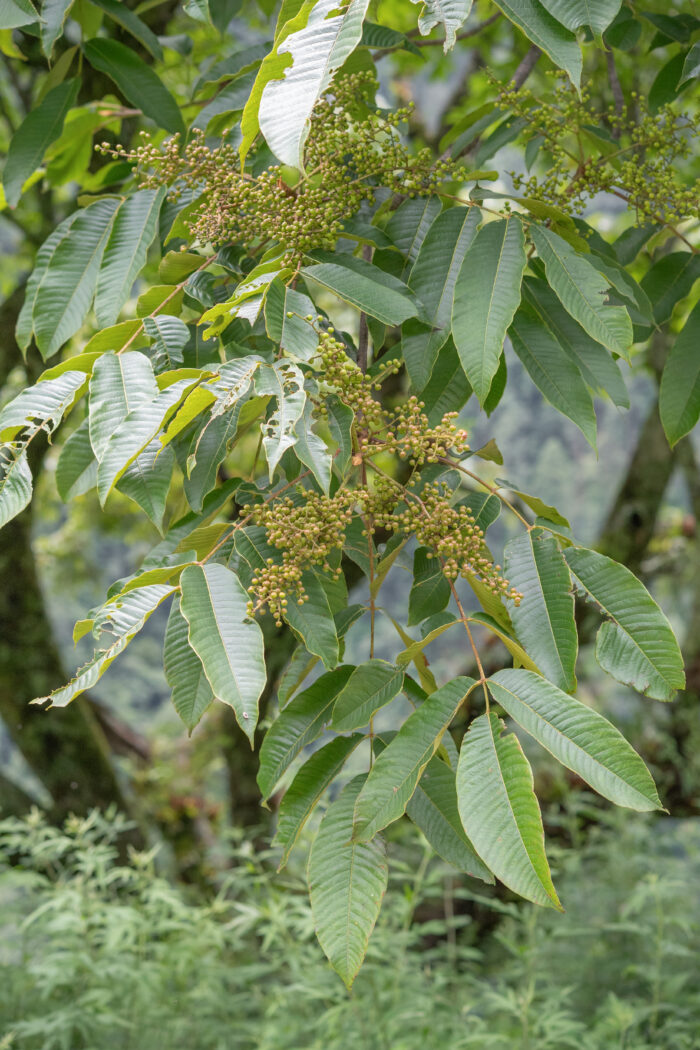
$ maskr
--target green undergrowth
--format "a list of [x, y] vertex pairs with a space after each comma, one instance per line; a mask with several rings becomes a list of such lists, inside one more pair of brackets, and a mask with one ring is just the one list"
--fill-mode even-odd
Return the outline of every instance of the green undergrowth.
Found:
[[275, 873], [276, 854], [257, 853], [233, 839], [228, 843], [229, 863], [217, 890], [206, 899], [190, 887], [172, 884], [157, 873], [156, 855], [132, 853], [121, 863], [115, 844], [122, 822], [113, 815], [70, 820], [63, 829], [52, 828], [36, 812], [25, 819], [0, 822], [0, 1048], [40, 1050], [408, 1050], [438, 1047], [508, 1050], [652, 1050], [688, 1050], [698, 1046], [700, 994], [694, 972], [700, 946], [700, 903], [692, 888], [700, 876], [700, 829], [695, 823], [625, 817], [590, 832], [581, 851], [554, 852], [565, 915], [494, 897], [400, 836], [390, 846], [394, 886], [370, 944], [367, 961], [350, 994], [318, 954], [301, 871]]

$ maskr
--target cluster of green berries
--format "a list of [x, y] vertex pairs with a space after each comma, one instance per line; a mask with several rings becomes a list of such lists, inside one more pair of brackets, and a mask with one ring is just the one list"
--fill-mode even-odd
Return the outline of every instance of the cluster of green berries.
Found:
[[590, 91], [584, 87], [579, 98], [568, 81], [559, 80], [550, 101], [536, 96], [526, 88], [501, 90], [501, 102], [517, 117], [526, 121], [531, 143], [540, 141], [547, 160], [547, 173], [527, 176], [511, 172], [515, 191], [579, 215], [594, 195], [605, 191], [625, 199], [640, 223], [652, 219], [673, 222], [698, 215], [700, 210], [700, 179], [684, 186], [680, 180], [681, 162], [690, 156], [698, 130], [696, 123], [688, 114], [677, 114], [669, 104], [652, 114], [645, 108], [644, 99], [636, 92], [631, 92], [629, 108], [626, 104], [618, 113], [612, 105], [604, 114], [596, 112], [591, 104]]
[[398, 133], [398, 125], [410, 116], [410, 106], [386, 113], [367, 104], [377, 90], [374, 73], [357, 73], [343, 77], [334, 85], [332, 94], [322, 99], [314, 110], [305, 151], [305, 173], [293, 184], [284, 168], [274, 164], [255, 176], [240, 170], [240, 160], [234, 147], [226, 143], [211, 149], [202, 130], [194, 130], [184, 147], [177, 135], [158, 146], [142, 131], [140, 144], [132, 151], [102, 143], [97, 150], [132, 162], [143, 186], [152, 188], [167, 184], [174, 199], [187, 187], [203, 200], [187, 221], [193, 243], [218, 247], [231, 242], [243, 242], [250, 253], [276, 245], [282, 247], [286, 263], [295, 266], [310, 249], [333, 249], [345, 222], [357, 213], [364, 202], [372, 202], [379, 186], [409, 196], [433, 194], [445, 179], [463, 179], [464, 169], [445, 159], [435, 161], [429, 148], [411, 155]]
[[[414, 394], [399, 406], [386, 410], [373, 396], [382, 384], [366, 374], [348, 357], [343, 343], [335, 337], [334, 329], [330, 328], [320, 333], [318, 358], [324, 384], [334, 390], [345, 404], [352, 409], [358, 421], [357, 432], [357, 453], [362, 456], [388, 452], [394, 453], [414, 466], [437, 462], [451, 452], [462, 457], [469, 449], [467, 432], [454, 424], [458, 413], [447, 413], [435, 427], [431, 427], [423, 410], [425, 406]], [[397, 372], [398, 365], [391, 370]]]
[[473, 516], [466, 506], [451, 506], [449, 490], [445, 484], [436, 483], [423, 486], [419, 495], [411, 491], [412, 486], [406, 491], [407, 499], [388, 511], [374, 511], [373, 518], [375, 524], [388, 530], [415, 536], [420, 545], [428, 548], [432, 556], [440, 560], [442, 570], [447, 579], [453, 581], [459, 577], [475, 577], [496, 596], [512, 600], [518, 605], [523, 597], [501, 574], [501, 566], [494, 563], [484, 543], [484, 533], [476, 524]]
[[353, 515], [358, 493], [349, 489], [341, 489], [332, 497], [299, 486], [295, 498], [288, 496], [256, 506], [242, 508], [255, 525], [265, 527], [268, 543], [280, 553], [279, 559], [268, 558], [265, 565], [257, 570], [251, 581], [250, 589], [256, 599], [248, 604], [249, 616], [267, 606], [279, 627], [291, 596], [299, 605], [304, 604], [308, 597], [303, 581], [303, 575], [309, 569], [316, 567], [338, 579], [341, 574], [338, 558], [336, 565], [332, 566], [333, 554], [343, 548], [346, 529]]

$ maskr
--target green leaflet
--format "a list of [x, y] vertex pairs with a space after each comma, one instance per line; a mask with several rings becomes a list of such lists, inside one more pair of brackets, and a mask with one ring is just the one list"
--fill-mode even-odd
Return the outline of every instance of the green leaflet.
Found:
[[375, 712], [395, 698], [403, 688], [404, 671], [383, 660], [372, 659], [355, 668], [347, 682], [339, 694], [333, 709], [332, 726], [336, 732], [349, 732], [368, 725]]
[[[335, 667], [339, 658], [339, 643], [329, 601], [318, 574], [312, 569], [307, 569], [302, 575], [302, 583], [308, 599], [300, 605], [292, 597], [284, 613], [284, 618], [295, 633], [303, 642], [307, 650], [320, 658], [328, 670]], [[264, 527], [247, 527], [236, 531], [234, 540], [236, 552], [242, 560], [240, 570], [243, 581], [248, 587], [256, 570], [264, 566], [269, 557], [278, 562], [281, 557], [280, 552], [268, 544]]]
[[580, 48], [573, 33], [565, 28], [542, 7], [538, 0], [496, 0], [497, 5], [509, 19], [523, 31], [528, 38], [548, 55], [555, 64], [566, 71], [575, 87], [579, 89], [582, 70], [582, 58]]
[[665, 364], [660, 388], [659, 405], [661, 420], [670, 445], [674, 445], [694, 427], [700, 415], [700, 362], [698, 354], [698, 346], [700, 342], [700, 301], [689, 315], [682, 330], [675, 340]]
[[416, 260], [423, 242], [433, 221], [441, 211], [441, 201], [437, 196], [410, 198], [402, 203], [392, 215], [387, 223], [385, 231], [399, 251], [407, 260], [401, 276], [405, 277], [408, 269]]
[[223, 565], [210, 563], [203, 565], [190, 565], [183, 572], [181, 578], [181, 611], [189, 625], [189, 642], [201, 662], [215, 697], [233, 708], [239, 725], [252, 743], [258, 718], [258, 702], [266, 682], [263, 637], [259, 625], [247, 617], [248, 595], [236, 576]]
[[92, 688], [115, 659], [141, 629], [155, 610], [175, 589], [171, 586], [158, 584], [139, 588], [118, 596], [105, 604], [91, 623], [98, 638], [105, 632], [110, 640], [106, 648], [96, 650], [91, 660], [80, 669], [67, 685], [54, 691], [50, 695], [36, 699], [33, 703], [49, 702], [52, 707], [65, 707], [72, 700], [86, 690]]
[[135, 280], [145, 264], [149, 248], [156, 234], [160, 209], [166, 194], [166, 188], [162, 187], [157, 190], [138, 190], [124, 201], [116, 215], [106, 247], [97, 281], [95, 296], [95, 311], [98, 323], [102, 327], [108, 327], [116, 322], [122, 307], [128, 298]]
[[686, 297], [691, 291], [696, 281], [700, 276], [700, 258], [697, 254], [686, 251], [677, 251], [663, 256], [654, 262], [641, 281], [641, 288], [647, 295], [653, 306], [654, 323], [661, 325], [670, 321], [677, 303]]
[[300, 461], [312, 471], [313, 475], [322, 491], [328, 494], [330, 487], [332, 460], [332, 455], [325, 442], [312, 429], [315, 422], [312, 402], [307, 401], [301, 416], [294, 425], [294, 442], [295, 452]]
[[283, 164], [303, 169], [304, 145], [308, 134], [313, 107], [331, 83], [334, 72], [341, 66], [360, 42], [362, 35], [362, 23], [370, 0], [351, 0], [345, 8], [339, 8], [335, 0], [317, 0], [306, 17], [302, 16], [303, 25], [275, 44], [276, 64], [272, 76], [268, 75], [260, 96], [258, 115], [259, 126], [271, 150]]
[[457, 33], [468, 17], [472, 7], [472, 0], [411, 0], [415, 3], [421, 2], [422, 6], [418, 21], [419, 29], [422, 35], [428, 35], [435, 26], [440, 25], [444, 26], [445, 40], [443, 49], [445, 54], [454, 47]]
[[164, 665], [166, 679], [172, 690], [172, 703], [187, 729], [191, 733], [214, 698], [210, 684], [205, 674], [201, 661], [188, 642], [188, 624], [181, 612], [179, 599], [176, 598], [173, 602], [166, 629], [164, 647]]
[[61, 500], [67, 502], [95, 487], [97, 478], [97, 462], [89, 438], [89, 422], [86, 418], [70, 436], [63, 446], [56, 467], [56, 484]]
[[317, 312], [312, 300], [307, 296], [287, 286], [280, 279], [274, 279], [270, 285], [265, 302], [265, 318], [268, 335], [293, 357], [307, 361], [314, 355], [318, 346], [318, 335], [311, 322], [305, 319], [310, 316], [315, 319]]
[[0, 26], [3, 30], [10, 29], [26, 25], [40, 20], [40, 16], [30, 0], [3, 0], [2, 11], [2, 15]]
[[32, 309], [32, 316], [36, 342], [44, 359], [53, 355], [81, 326], [91, 305], [103, 256], [110, 234], [115, 215], [122, 202], [112, 199], [104, 199], [95, 202], [77, 213], [74, 220], [65, 229], [65, 235], [56, 240], [39, 281]]
[[40, 25], [40, 35], [43, 53], [47, 58], [51, 59], [55, 43], [62, 34], [65, 21], [73, 4], [74, 0], [44, 0], [42, 7], [42, 21]]
[[325, 791], [341, 770], [347, 758], [365, 738], [363, 734], [355, 734], [349, 737], [336, 737], [317, 751], [301, 766], [280, 803], [275, 842], [285, 848], [278, 870], [285, 866], [290, 853], [315, 806]]
[[317, 739], [326, 724], [330, 722], [332, 709], [337, 696], [349, 678], [353, 668], [345, 665], [323, 674], [310, 686], [290, 700], [266, 732], [260, 751], [260, 762], [257, 780], [263, 799], [269, 798], [277, 784], [296, 756], [310, 743]]
[[256, 374], [256, 393], [263, 395], [273, 395], [277, 401], [277, 408], [263, 424], [263, 444], [267, 458], [270, 482], [284, 452], [296, 444], [295, 426], [302, 416], [306, 402], [306, 393], [304, 387], [304, 376], [297, 366], [287, 360], [281, 359], [272, 366], [262, 364]]
[[146, 447], [128, 466], [117, 483], [117, 489], [140, 506], [162, 535], [163, 529], [163, 520], [175, 462], [173, 451], [170, 447], [163, 448], [159, 439], [155, 438]]
[[93, 38], [83, 45], [85, 56], [92, 67], [110, 77], [128, 100], [138, 107], [159, 126], [173, 134], [184, 132], [184, 125], [178, 105], [155, 72], [129, 47], [113, 39]]
[[152, 339], [151, 350], [153, 356], [154, 368], [158, 372], [179, 367], [183, 364], [185, 348], [189, 342], [190, 334], [188, 327], [180, 318], [167, 315], [158, 315], [154, 317], [145, 317], [144, 322], [144, 331]]
[[128, 33], [140, 42], [149, 53], [156, 59], [163, 59], [163, 53], [162, 48], [157, 37], [141, 19], [120, 0], [90, 0], [93, 4], [107, 13], [109, 17], [120, 25]]
[[561, 23], [567, 28], [574, 31], [584, 26], [590, 26], [598, 46], [603, 46], [602, 35], [617, 15], [621, 6], [621, 0], [541, 0], [542, 6]]
[[582, 432], [592, 448], [596, 449], [596, 418], [590, 393], [577, 366], [559, 345], [551, 330], [542, 325], [541, 319], [525, 304], [521, 304], [515, 315], [509, 334], [513, 348], [525, 367], [531, 378], [546, 400], [555, 408], [574, 422]]
[[449, 582], [442, 571], [439, 559], [431, 556], [428, 548], [419, 547], [414, 551], [413, 566], [413, 582], [409, 596], [408, 615], [407, 626], [416, 625], [431, 615], [444, 609], [449, 602], [451, 591]]
[[464, 372], [460, 359], [451, 336], [438, 353], [429, 382], [421, 392], [421, 399], [425, 405], [425, 411], [431, 426], [439, 422], [448, 411], [460, 411], [472, 393], [472, 388]]
[[101, 504], [104, 505], [111, 490], [124, 473], [128, 467], [155, 437], [170, 415], [197, 380], [189, 378], [180, 380], [161, 391], [155, 399], [137, 405], [117, 428], [108, 440], [98, 466], [97, 487]]
[[35, 320], [34, 313], [38, 291], [49, 266], [59, 245], [69, 237], [71, 228], [82, 212], [76, 211], [59, 224], [43, 243], [38, 250], [33, 269], [29, 276], [26, 287], [25, 298], [17, 321], [15, 334], [18, 344], [23, 351], [27, 349], [34, 333]]
[[524, 594], [520, 605], [511, 607], [510, 613], [517, 636], [542, 672], [565, 692], [571, 692], [576, 688], [575, 668], [578, 646], [571, 581], [566, 563], [555, 539], [540, 529], [533, 529], [511, 541], [506, 546], [504, 571], [510, 583]]
[[473, 848], [463, 829], [458, 809], [455, 775], [454, 771], [436, 755], [429, 761], [412, 797], [408, 803], [406, 811], [408, 816], [420, 829], [436, 853], [459, 870], [493, 884], [493, 876]]
[[354, 419], [354, 412], [336, 396], [332, 395], [327, 400], [326, 404], [328, 412], [328, 423], [332, 438], [338, 449], [334, 459], [335, 464], [340, 474], [344, 474], [347, 469], [352, 453], [352, 426]]
[[17, 515], [31, 502], [33, 487], [32, 474], [28, 463], [26, 449], [23, 447], [5, 444], [0, 446], [0, 528]]
[[353, 837], [355, 841], [369, 841], [374, 835], [403, 814], [425, 767], [438, 749], [443, 735], [461, 705], [476, 683], [470, 678], [458, 677], [431, 694], [418, 709], [409, 716], [385, 750], [377, 758], [357, 799], [355, 807]]
[[642, 583], [627, 568], [607, 557], [589, 549], [572, 546], [564, 555], [578, 587], [584, 596], [598, 606], [606, 618], [597, 635], [596, 656], [601, 667], [616, 678], [653, 698], [666, 701], [671, 700], [675, 691], [685, 685], [682, 654], [669, 623]]
[[644, 763], [618, 730], [600, 714], [531, 671], [510, 669], [499, 671], [488, 680], [488, 687], [494, 699], [520, 725], [566, 766], [575, 772], [600, 794], [619, 805], [642, 811], [661, 808], [653, 779]]
[[455, 286], [463, 260], [476, 234], [480, 218], [479, 209], [454, 207], [439, 214], [432, 224], [423, 242], [410, 274], [408, 285], [424, 305], [426, 319], [429, 323], [429, 330], [422, 329], [411, 335], [404, 331], [402, 349], [411, 380], [416, 389], [422, 390], [429, 380], [439, 349], [448, 340]]
[[0, 410], [0, 440], [7, 441], [26, 430], [28, 436], [43, 428], [50, 435], [60, 423], [64, 415], [84, 389], [87, 376], [80, 370], [66, 370], [52, 378], [42, 378], [34, 385], [24, 390]]
[[520, 302], [522, 277], [526, 264], [523, 228], [518, 218], [512, 218], [490, 222], [479, 231], [465, 257], [456, 282], [452, 315], [452, 334], [465, 374], [480, 402], [484, 404], [498, 367], [507, 331]]
[[327, 811], [311, 849], [307, 874], [313, 915], [317, 937], [332, 966], [349, 989], [362, 964], [370, 936], [378, 915], [388, 879], [388, 870], [383, 842], [378, 839], [368, 844], [351, 842], [355, 800], [362, 785], [362, 777], [352, 781]]
[[523, 297], [540, 325], [547, 330], [579, 370], [585, 382], [593, 392], [605, 394], [619, 407], [629, 408], [629, 398], [619, 366], [608, 350], [591, 338], [571, 315], [567, 312], [544, 280], [538, 278], [526, 277], [523, 283]]
[[21, 196], [23, 184], [41, 164], [47, 149], [61, 134], [66, 115], [76, 100], [80, 84], [78, 77], [66, 81], [49, 91], [39, 106], [31, 110], [11, 139], [3, 172], [3, 184], [8, 205], [15, 208]]
[[347, 302], [385, 324], [394, 326], [417, 314], [419, 308], [408, 287], [396, 278], [363, 260], [348, 256], [336, 255], [331, 260], [303, 267], [300, 273], [327, 288]]
[[158, 396], [158, 388], [150, 361], [145, 355], [135, 350], [122, 354], [109, 351], [98, 358], [94, 365], [89, 388], [89, 430], [90, 440], [97, 459], [101, 461], [111, 437], [128, 415], [140, 405], [151, 401]]
[[478, 716], [471, 724], [462, 744], [456, 778], [459, 810], [464, 829], [479, 855], [499, 880], [515, 892], [537, 904], [561, 908], [551, 877], [545, 852], [543, 827], [538, 803], [534, 793], [532, 771], [517, 739], [513, 733], [501, 735], [505, 724], [494, 714]]
[[248, 100], [244, 108], [241, 120], [242, 141], [239, 147], [239, 153], [242, 169], [249, 151], [260, 130], [259, 111], [263, 92], [269, 82], [283, 76], [291, 61], [288, 51], [278, 55], [278, 49], [290, 35], [305, 28], [315, 0], [304, 0], [294, 6], [294, 11], [288, 11], [287, 5], [283, 4], [279, 16], [273, 50], [265, 56], [259, 69]]
[[628, 312], [624, 307], [604, 305], [610, 283], [584, 256], [578, 253], [565, 241], [552, 231], [533, 223], [529, 230], [538, 253], [544, 264], [548, 282], [565, 308], [579, 323], [591, 337], [613, 351], [626, 357], [633, 340], [632, 327]]

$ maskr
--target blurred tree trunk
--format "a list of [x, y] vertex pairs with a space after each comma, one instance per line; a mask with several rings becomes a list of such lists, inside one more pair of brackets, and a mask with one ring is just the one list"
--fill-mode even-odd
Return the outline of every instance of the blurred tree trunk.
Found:
[[[93, 707], [87, 699], [80, 698], [64, 710], [47, 711], [28, 702], [35, 697], [45, 695], [66, 680], [45, 610], [31, 543], [32, 507], [0, 529], [0, 639], [0, 716], [11, 738], [53, 799], [53, 816], [61, 818], [71, 811], [84, 812], [91, 806], [105, 806], [112, 802], [127, 808], [110, 756], [110, 749]], [[23, 364], [13, 334], [23, 297], [23, 287], [18, 287], [0, 307], [0, 380], [5, 381], [14, 367]], [[46, 448], [35, 441], [32, 445], [32, 468], [35, 475], [40, 471]], [[17, 809], [20, 797], [15, 791], [9, 798], [0, 781], [0, 806]], [[30, 381], [40, 370], [28, 365]]]

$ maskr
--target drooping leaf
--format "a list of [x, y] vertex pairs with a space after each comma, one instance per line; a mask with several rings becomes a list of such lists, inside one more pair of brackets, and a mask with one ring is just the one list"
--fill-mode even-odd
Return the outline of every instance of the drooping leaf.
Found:
[[476, 683], [470, 678], [458, 677], [431, 694], [417, 710], [412, 713], [389, 744], [377, 758], [357, 799], [355, 810], [353, 837], [356, 841], [369, 841], [374, 835], [403, 814], [425, 767], [439, 747], [442, 737], [464, 700]]
[[521, 304], [516, 313], [509, 331], [512, 346], [531, 378], [546, 400], [555, 408], [574, 422], [582, 432], [591, 446], [596, 450], [596, 418], [590, 393], [577, 366], [560, 346], [552, 331], [543, 325], [541, 318], [525, 304]]
[[190, 333], [187, 326], [180, 318], [167, 315], [158, 315], [154, 317], [145, 317], [144, 322], [144, 329], [147, 335], [152, 339], [151, 350], [153, 356], [154, 368], [159, 372], [178, 367], [184, 363], [184, 351], [190, 339]]
[[309, 856], [308, 877], [311, 905], [317, 937], [332, 966], [349, 989], [362, 964], [369, 939], [378, 915], [388, 879], [388, 871], [383, 843], [378, 838], [370, 843], [351, 842], [354, 806], [364, 778], [356, 778], [344, 790], [337, 800], [332, 803], [322, 821]]
[[680, 334], [676, 337], [665, 364], [660, 387], [659, 406], [661, 420], [669, 443], [673, 446], [695, 426], [700, 416], [700, 356], [697, 349], [700, 344], [700, 303], [697, 303], [689, 316]]
[[81, 326], [91, 305], [104, 252], [108, 241], [115, 215], [122, 202], [112, 199], [103, 199], [92, 203], [78, 213], [61, 239], [56, 241], [37, 289], [32, 312], [36, 343], [45, 359], [53, 355]]
[[302, 584], [308, 597], [301, 605], [294, 601], [290, 601], [284, 612], [284, 619], [301, 639], [309, 651], [320, 657], [325, 667], [331, 669], [337, 665], [339, 658], [338, 638], [328, 597], [322, 585], [320, 577], [312, 570], [307, 570], [302, 575]]
[[418, 305], [407, 286], [400, 281], [368, 262], [345, 255], [338, 255], [333, 260], [302, 267], [302, 275], [312, 279], [328, 289], [353, 306], [387, 325], [398, 325], [418, 313]]
[[284, 847], [280, 868], [284, 866], [307, 820], [320, 798], [339, 773], [351, 753], [365, 738], [361, 733], [346, 737], [336, 737], [314, 753], [300, 768], [280, 803], [275, 842]]
[[518, 724], [535, 738], [561, 762], [576, 773], [600, 794], [619, 805], [642, 811], [661, 808], [653, 779], [644, 763], [618, 730], [599, 713], [562, 691], [542, 677], [524, 669], [507, 669], [498, 672], [488, 680], [488, 687], [493, 697]]
[[263, 442], [268, 464], [269, 476], [271, 481], [282, 456], [286, 450], [294, 446], [296, 439], [295, 427], [302, 415], [306, 402], [303, 374], [298, 367], [287, 360], [281, 359], [271, 366], [265, 364], [258, 370], [256, 378], [256, 390], [258, 394], [271, 395], [276, 398], [277, 408], [263, 424]]
[[443, 610], [449, 602], [451, 591], [449, 582], [442, 571], [439, 559], [431, 556], [428, 548], [418, 547], [414, 553], [413, 566], [413, 582], [409, 596], [408, 613], [408, 627], [419, 623], [427, 617]]
[[615, 19], [621, 7], [621, 0], [541, 0], [542, 6], [563, 25], [570, 30], [575, 31], [584, 26], [589, 26], [598, 44], [602, 47], [602, 34]]
[[119, 0], [91, 0], [96, 6], [102, 10], [128, 33], [142, 44], [147, 51], [156, 59], [163, 59], [162, 47], [157, 37], [140, 17], [124, 3]]
[[163, 520], [175, 462], [175, 458], [171, 447], [164, 448], [156, 437], [144, 449], [127, 467], [117, 483], [118, 490], [139, 505], [158, 530], [162, 533]]
[[89, 427], [90, 439], [96, 458], [101, 461], [110, 438], [128, 415], [140, 405], [151, 401], [158, 396], [158, 388], [151, 364], [147, 357], [138, 351], [131, 351], [121, 355], [110, 351], [99, 357], [94, 366], [89, 389]]
[[609, 286], [607, 279], [581, 254], [577, 253], [569, 244], [551, 230], [533, 223], [529, 229], [538, 253], [544, 264], [548, 282], [565, 308], [579, 323], [591, 337], [616, 353], [627, 356], [633, 339], [631, 320], [625, 307], [606, 305], [605, 301]]
[[17, 515], [28, 505], [32, 497], [33, 483], [31, 471], [28, 463], [26, 447], [5, 444], [0, 446], [0, 528]]
[[685, 686], [682, 655], [670, 625], [661, 610], [641, 582], [624, 566], [601, 554], [585, 548], [570, 547], [564, 555], [582, 594], [596, 605], [606, 618], [597, 635], [596, 656], [601, 667], [614, 677], [653, 698], [667, 701], [672, 699], [675, 690]]
[[457, 350], [451, 336], [438, 353], [429, 382], [420, 393], [425, 406], [424, 410], [432, 427], [439, 422], [447, 412], [460, 410], [472, 394], [472, 388], [464, 372]]
[[575, 668], [578, 646], [571, 581], [566, 564], [555, 539], [540, 529], [533, 529], [506, 544], [504, 571], [511, 585], [516, 587], [523, 595], [520, 605], [511, 607], [510, 613], [516, 633], [528, 653], [546, 676], [567, 693], [576, 687]]
[[353, 666], [345, 665], [323, 674], [310, 686], [290, 700], [266, 732], [260, 751], [260, 762], [257, 780], [263, 799], [269, 798], [277, 784], [296, 756], [310, 743], [317, 739], [326, 724], [330, 722], [332, 709], [338, 695], [350, 676]]
[[437, 196], [410, 198], [402, 203], [392, 215], [387, 224], [385, 231], [407, 261], [401, 276], [405, 278], [410, 267], [416, 260], [422, 244], [433, 221], [441, 211], [441, 202]]
[[445, 33], [444, 52], [446, 53], [454, 47], [457, 33], [468, 17], [472, 6], [472, 0], [413, 0], [414, 4], [420, 2], [422, 5], [418, 20], [419, 29], [422, 35], [428, 35], [435, 26], [442, 25]]
[[40, 20], [40, 16], [38, 13], [31, 0], [2, 0], [2, 5], [0, 8], [0, 26], [3, 30], [16, 28], [27, 25]]
[[190, 645], [188, 636], [189, 626], [180, 609], [180, 601], [176, 598], [173, 602], [166, 629], [164, 647], [164, 663], [166, 680], [173, 691], [172, 700], [174, 707], [187, 729], [191, 733], [214, 698], [210, 684], [206, 676], [200, 659]]
[[498, 367], [506, 334], [520, 301], [522, 277], [526, 262], [522, 224], [516, 217], [487, 223], [476, 236], [465, 257], [456, 282], [452, 315], [452, 335], [465, 373], [482, 406], [485, 401]]
[[88, 621], [87, 630], [92, 625], [94, 633], [99, 639], [103, 633], [107, 635], [108, 643], [105, 648], [97, 649], [92, 657], [76, 674], [67, 685], [33, 702], [38, 703], [48, 702], [52, 707], [64, 707], [76, 697], [86, 690], [92, 688], [111, 664], [141, 629], [152, 614], [165, 599], [173, 593], [173, 587], [163, 584], [155, 584], [131, 590], [126, 595], [119, 595], [105, 604], [93, 621]]
[[334, 461], [340, 474], [344, 474], [347, 469], [352, 453], [352, 426], [354, 419], [354, 412], [335, 395], [327, 399], [328, 421], [331, 435], [338, 448]]
[[295, 424], [294, 429], [294, 445], [296, 454], [302, 463], [310, 469], [320, 488], [328, 495], [330, 485], [332, 462], [332, 455], [324, 440], [314, 432], [313, 404], [307, 400], [302, 414]]
[[140, 109], [159, 126], [173, 134], [184, 132], [184, 124], [177, 103], [155, 72], [129, 47], [113, 39], [93, 38], [84, 43], [83, 48], [87, 60], [94, 69], [105, 74], [112, 79], [127, 100]]
[[316, 308], [309, 297], [285, 285], [277, 278], [270, 285], [265, 303], [265, 316], [268, 335], [292, 356], [305, 361], [312, 357], [318, 346], [318, 334], [307, 317], [316, 318]]
[[155, 190], [143, 189], [135, 192], [125, 200], [116, 215], [104, 254], [97, 282], [95, 297], [95, 311], [98, 323], [102, 327], [108, 327], [116, 322], [122, 307], [128, 298], [136, 278], [145, 264], [148, 250], [156, 234], [160, 209], [166, 193], [165, 186]]
[[50, 434], [56, 429], [68, 409], [84, 389], [86, 382], [86, 375], [80, 370], [66, 370], [55, 376], [46, 378], [42, 377], [36, 384], [22, 391], [0, 410], [0, 440], [8, 441], [24, 431], [27, 437], [40, 429]]
[[653, 306], [654, 320], [658, 326], [665, 324], [671, 319], [676, 305], [690, 293], [696, 281], [700, 276], [700, 257], [695, 253], [684, 251], [668, 253], [655, 261], [640, 282], [643, 290], [647, 295]]
[[544, 280], [536, 278], [526, 277], [523, 283], [523, 293], [524, 299], [540, 324], [551, 333], [559, 345], [577, 367], [588, 387], [596, 393], [606, 394], [618, 407], [629, 408], [629, 396], [619, 366], [610, 352], [598, 342], [591, 338], [572, 316], [567, 312]]
[[427, 331], [423, 325], [414, 335], [404, 334], [402, 342], [403, 355], [413, 385], [421, 391], [429, 380], [439, 349], [449, 339], [452, 307], [456, 282], [463, 260], [476, 234], [480, 218], [479, 209], [455, 207], [439, 214], [432, 224], [422, 244], [408, 281], [409, 286], [422, 302], [429, 326]]
[[3, 184], [8, 205], [13, 208], [19, 201], [24, 183], [41, 164], [47, 149], [61, 134], [66, 115], [76, 100], [80, 84], [79, 78], [73, 78], [60, 84], [48, 92], [40, 105], [30, 111], [11, 139], [3, 171]]
[[99, 463], [97, 485], [100, 501], [103, 506], [111, 490], [129, 466], [155, 437], [171, 413], [198, 380], [189, 378], [180, 380], [163, 390], [153, 400], [140, 402], [127, 416], [112, 434], [107, 443]]
[[478, 854], [497, 878], [515, 892], [535, 903], [561, 908], [551, 877], [545, 851], [543, 827], [538, 802], [534, 793], [532, 771], [516, 736], [512, 733], [501, 735], [505, 724], [494, 714], [480, 715], [472, 722], [462, 744], [456, 778], [459, 810], [464, 829]]
[[556, 65], [566, 71], [575, 87], [579, 89], [582, 69], [582, 58], [580, 48], [573, 33], [561, 25], [542, 5], [538, 0], [496, 0], [497, 5], [503, 12], [528, 38], [548, 55]]
[[247, 617], [248, 596], [235, 574], [221, 564], [208, 563], [204, 565], [189, 565], [181, 576], [181, 611], [189, 626], [189, 642], [200, 660], [215, 697], [233, 708], [238, 723], [252, 743], [258, 716], [258, 702], [266, 682], [263, 637], [259, 625]]
[[355, 668], [347, 682], [339, 694], [333, 709], [332, 726], [338, 732], [347, 732], [362, 728], [368, 724], [376, 711], [394, 699], [402, 689], [405, 671], [383, 660], [371, 659]]
[[56, 467], [56, 485], [62, 500], [67, 502], [95, 487], [97, 479], [97, 462], [89, 437], [89, 422], [86, 418], [81, 424], [69, 437], [62, 449]]
[[335, 0], [316, 0], [308, 14], [303, 26], [276, 42], [275, 51], [277, 65], [264, 86], [260, 98], [258, 116], [259, 126], [270, 148], [282, 163], [303, 169], [304, 146], [310, 127], [311, 113], [316, 103], [329, 86], [336, 70], [340, 68], [361, 40], [363, 20], [370, 0], [351, 0], [345, 8], [339, 8]]
[[455, 772], [436, 755], [428, 763], [408, 805], [406, 811], [411, 820], [418, 826], [436, 853], [459, 870], [489, 883], [494, 881], [491, 873], [476, 853], [463, 829], [458, 809]]

